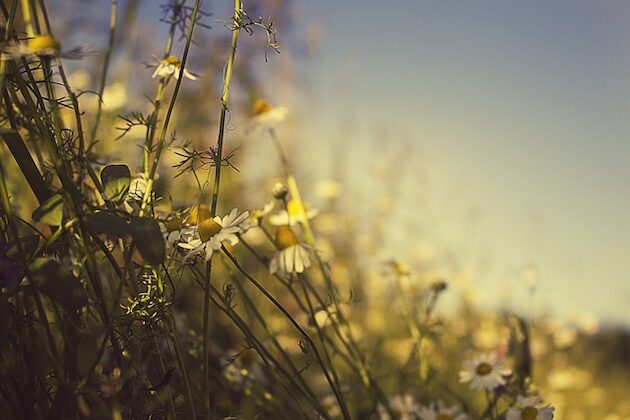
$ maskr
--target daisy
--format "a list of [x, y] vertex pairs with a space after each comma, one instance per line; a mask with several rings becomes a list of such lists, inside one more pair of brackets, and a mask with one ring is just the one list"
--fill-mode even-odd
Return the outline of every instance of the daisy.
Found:
[[232, 246], [236, 245], [240, 241], [238, 236], [243, 230], [240, 225], [250, 216], [248, 211], [239, 213], [238, 209], [234, 208], [228, 215], [222, 218], [218, 216], [203, 220], [194, 226], [184, 227], [181, 231], [178, 246], [187, 251], [183, 262], [203, 254], [206, 261], [210, 260], [214, 251], [221, 249], [224, 242]]
[[263, 99], [257, 99], [254, 103], [252, 110], [253, 117], [252, 122], [253, 128], [259, 130], [269, 130], [275, 128], [287, 118], [288, 114], [288, 109], [282, 106], [272, 107], [268, 102]]
[[458, 405], [455, 405], [449, 408], [440, 400], [437, 404], [433, 403], [426, 407], [422, 406], [418, 413], [420, 420], [467, 420], [470, 418], [467, 414], [463, 413]]
[[254, 210], [251, 212], [249, 217], [246, 221], [241, 224], [244, 232], [252, 228], [260, 226], [260, 222], [266, 215], [272, 211], [275, 205], [275, 201], [270, 201], [269, 203], [265, 204], [263, 208]]
[[517, 400], [514, 406], [509, 408], [506, 414], [506, 420], [549, 420], [553, 419], [554, 407], [548, 404], [541, 408], [542, 400], [539, 396], [529, 397], [518, 395]]
[[270, 270], [271, 274], [278, 273], [282, 275], [297, 273], [301, 273], [311, 265], [311, 261], [308, 250], [304, 245], [300, 244], [296, 236], [291, 227], [287, 225], [283, 225], [278, 227], [276, 231], [276, 242], [278, 250], [270, 262]]
[[[173, 56], [169, 56], [164, 59], [158, 62], [157, 65], [149, 65], [152, 67], [156, 67], [152, 75], [152, 78], [168, 79], [173, 76], [178, 80], [181, 67], [181, 62], [179, 58]], [[198, 80], [199, 75], [191, 72], [184, 68], [183, 75], [187, 78], [191, 80]]]
[[[294, 226], [299, 223], [304, 223], [308, 220], [311, 220], [319, 214], [319, 210], [315, 208], [309, 209], [306, 205], [295, 199], [290, 199], [287, 204], [287, 209], [270, 216], [269, 221], [272, 225], [277, 226], [289, 225]], [[302, 205], [304, 208], [304, 213], [301, 212]]]
[[379, 403], [378, 407], [379, 419], [384, 420], [396, 419], [399, 420], [409, 420], [417, 418], [418, 405], [412, 396], [408, 394], [397, 395], [389, 399], [389, 403], [394, 416], [393, 418], [387, 409]]
[[459, 379], [461, 383], [470, 382], [470, 388], [477, 390], [483, 389], [492, 390], [501, 385], [506, 383], [505, 376], [511, 375], [511, 370], [504, 367], [505, 360], [498, 360], [494, 353], [483, 354], [477, 359], [465, 361], [463, 368], [459, 374]]
[[2, 51], [6, 58], [11, 59], [16, 59], [27, 56], [37, 56], [43, 58], [49, 58], [60, 57], [74, 59], [80, 58], [83, 54], [83, 49], [80, 47], [70, 50], [62, 51], [60, 42], [52, 36], [48, 34], [38, 35], [33, 37], [3, 46]]

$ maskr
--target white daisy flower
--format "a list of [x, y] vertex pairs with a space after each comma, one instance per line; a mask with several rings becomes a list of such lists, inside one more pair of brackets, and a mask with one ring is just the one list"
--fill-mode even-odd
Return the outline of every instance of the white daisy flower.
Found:
[[378, 408], [379, 420], [385, 420], [395, 419], [398, 420], [409, 420], [416, 419], [419, 406], [411, 395], [407, 394], [402, 395], [397, 395], [390, 398], [389, 403], [394, 416], [392, 417], [387, 409], [379, 403]]
[[270, 270], [271, 274], [278, 273], [281, 275], [287, 275], [297, 273], [301, 273], [311, 265], [311, 259], [308, 250], [304, 245], [300, 244], [295, 234], [289, 225], [286, 225], [277, 227], [276, 234], [276, 243], [279, 249], [273, 257], [270, 263]]
[[542, 400], [539, 396], [529, 397], [518, 395], [517, 400], [514, 406], [509, 408], [506, 414], [506, 420], [553, 420], [554, 407], [548, 404], [546, 406], [542, 406]]
[[419, 410], [418, 414], [420, 420], [469, 420], [470, 418], [467, 414], [463, 413], [460, 406], [456, 405], [449, 408], [441, 400], [436, 403], [431, 403], [428, 407], [422, 406]]
[[281, 106], [272, 107], [268, 102], [263, 99], [257, 99], [254, 103], [252, 110], [253, 115], [252, 124], [254, 130], [269, 130], [275, 128], [286, 119], [289, 113], [288, 108]]
[[179, 216], [175, 216], [165, 221], [160, 224], [161, 231], [166, 243], [166, 248], [171, 248], [177, 244], [180, 240], [182, 233], [182, 228], [184, 225], [182, 220]]
[[[159, 61], [156, 65], [150, 67], [156, 67], [152, 75], [152, 78], [156, 78], [165, 79], [169, 78], [173, 76], [178, 80], [181, 67], [181, 62], [179, 58], [173, 56], [169, 56], [164, 59]], [[183, 75], [187, 78], [191, 80], [198, 80], [199, 75], [189, 71], [184, 67]]]
[[46, 34], [39, 35], [23, 40], [6, 44], [2, 48], [3, 58], [10, 59], [17, 59], [26, 56], [37, 56], [43, 58], [47, 58], [60, 57], [74, 59], [80, 58], [84, 53], [83, 48], [79, 47], [71, 50], [62, 50], [60, 42], [51, 35]]
[[265, 204], [263, 208], [254, 210], [251, 212], [249, 217], [246, 221], [241, 224], [244, 232], [252, 228], [260, 226], [260, 222], [264, 216], [270, 213], [273, 209], [275, 205], [275, 201], [271, 201]]
[[505, 360], [498, 360], [496, 354], [492, 353], [486, 353], [476, 359], [465, 361], [462, 369], [459, 374], [459, 379], [461, 383], [470, 382], [471, 389], [479, 390], [483, 389], [492, 390], [501, 385], [506, 383], [505, 377], [512, 373], [510, 369], [504, 367]]
[[[269, 221], [272, 225], [277, 226], [289, 225], [294, 226], [300, 223], [304, 223], [308, 220], [311, 220], [319, 214], [319, 210], [315, 208], [310, 209], [304, 204], [295, 199], [290, 199], [287, 204], [287, 209], [270, 216]], [[300, 210], [301, 205], [304, 208], [306, 218]]]
[[249, 217], [249, 211], [240, 212], [235, 208], [227, 215], [222, 218], [218, 216], [200, 221], [197, 225], [185, 227], [181, 230], [179, 238], [180, 241], [177, 246], [187, 251], [183, 262], [203, 254], [206, 261], [210, 260], [214, 251], [221, 249], [223, 243], [227, 243], [232, 246], [236, 245], [239, 241], [238, 235], [244, 231], [240, 225]]

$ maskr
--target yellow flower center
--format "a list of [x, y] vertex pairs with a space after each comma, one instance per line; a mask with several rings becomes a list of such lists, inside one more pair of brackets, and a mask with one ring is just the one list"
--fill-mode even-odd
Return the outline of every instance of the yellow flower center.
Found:
[[257, 116], [267, 112], [271, 110], [272, 108], [270, 104], [263, 99], [257, 99], [254, 103], [252, 110], [253, 114], [253, 115]]
[[276, 231], [276, 242], [279, 248], [283, 250], [288, 248], [299, 243], [295, 234], [291, 228], [287, 225], [283, 225], [278, 227]]
[[222, 229], [222, 225], [217, 222], [211, 218], [202, 221], [198, 226], [198, 231], [200, 238], [203, 242], [207, 242]]
[[448, 414], [444, 413], [440, 413], [436, 418], [436, 420], [452, 420], [452, 416], [451, 416]]
[[186, 222], [187, 224], [194, 225], [198, 224], [204, 220], [211, 218], [211, 215], [209, 207], [210, 206], [203, 204], [193, 206], [188, 217], [187, 216]]
[[482, 362], [477, 366], [476, 371], [477, 375], [481, 376], [485, 376], [491, 373], [492, 369], [491, 365], [487, 364], [489, 363]]
[[538, 416], [538, 411], [535, 407], [531, 406], [527, 406], [522, 410], [521, 415], [521, 419], [524, 420], [535, 420]]
[[39, 35], [28, 40], [28, 46], [29, 50], [35, 54], [51, 49], [57, 52], [60, 50], [60, 43], [50, 35]]
[[162, 64], [167, 65], [171, 65], [180, 66], [181, 64], [181, 62], [177, 57], [173, 56], [168, 56], [168, 57], [162, 60]]

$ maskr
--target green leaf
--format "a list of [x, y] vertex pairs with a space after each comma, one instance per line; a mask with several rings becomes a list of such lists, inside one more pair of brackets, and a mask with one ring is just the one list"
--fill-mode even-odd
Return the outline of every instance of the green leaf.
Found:
[[132, 237], [135, 245], [145, 261], [152, 265], [159, 265], [164, 260], [166, 251], [165, 242], [158, 224], [154, 219], [147, 217], [134, 217], [130, 225]]
[[79, 309], [87, 303], [87, 293], [79, 281], [69, 270], [56, 260], [44, 257], [40, 257], [35, 259], [29, 266], [30, 278], [30, 283], [39, 291], [54, 301], [59, 303], [65, 307], [68, 311], [75, 311]]
[[86, 219], [87, 227], [99, 234], [104, 233], [112, 237], [122, 238], [130, 234], [131, 234], [129, 225], [127, 218], [117, 213], [106, 211], [101, 211], [87, 215]]
[[108, 198], [115, 203], [121, 203], [125, 198], [129, 190], [131, 179], [131, 174], [129, 168], [125, 165], [119, 164], [121, 165], [107, 165], [101, 172], [101, 180], [104, 191]]
[[37, 221], [52, 226], [60, 226], [63, 218], [63, 197], [59, 194], [54, 194], [37, 208], [32, 214], [32, 218]]

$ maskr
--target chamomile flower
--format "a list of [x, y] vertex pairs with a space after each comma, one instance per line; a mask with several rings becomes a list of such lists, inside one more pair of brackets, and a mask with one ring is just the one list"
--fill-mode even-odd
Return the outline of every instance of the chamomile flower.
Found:
[[[290, 199], [287, 204], [287, 209], [270, 216], [269, 221], [272, 225], [277, 226], [289, 225], [294, 226], [300, 223], [304, 223], [308, 220], [312, 219], [319, 214], [319, 210], [315, 208], [309, 209], [306, 205], [295, 199]], [[304, 215], [300, 210], [302, 205], [304, 208]]]
[[[172, 56], [168, 56], [154, 65], [150, 65], [155, 68], [151, 78], [167, 79], [174, 76], [178, 80], [181, 68], [181, 62], [179, 58]], [[185, 67], [182, 74], [187, 78], [191, 80], [198, 80], [199, 75], [189, 71]]]
[[542, 400], [539, 396], [525, 397], [518, 394], [517, 400], [514, 406], [509, 408], [506, 414], [506, 420], [549, 420], [553, 419], [554, 407], [548, 404], [542, 407]]
[[279, 273], [281, 275], [288, 275], [296, 273], [301, 273], [311, 265], [311, 259], [307, 248], [299, 242], [291, 227], [287, 225], [277, 227], [275, 240], [278, 247], [278, 250], [273, 257], [270, 263], [270, 270], [271, 274]]
[[80, 58], [83, 54], [83, 49], [80, 47], [70, 50], [62, 50], [60, 42], [50, 34], [42, 34], [23, 40], [6, 44], [2, 47], [2, 51], [4, 58], [11, 59], [16, 59], [27, 56], [37, 56], [41, 58], [49, 58], [60, 57], [74, 59]]
[[471, 418], [467, 414], [463, 413], [460, 406], [456, 405], [449, 408], [441, 401], [436, 402], [438, 403], [432, 403], [427, 407], [423, 406], [419, 409], [418, 414], [420, 420], [467, 420]]
[[203, 255], [206, 261], [210, 260], [214, 251], [221, 249], [224, 242], [232, 246], [236, 245], [239, 241], [238, 235], [244, 231], [241, 225], [249, 216], [249, 211], [240, 212], [235, 208], [227, 215], [222, 218], [218, 216], [200, 221], [197, 225], [185, 227], [181, 230], [178, 246], [187, 252], [184, 261]]
[[241, 224], [244, 232], [252, 228], [260, 226], [260, 221], [268, 214], [272, 211], [275, 205], [275, 201], [271, 201], [266, 203], [262, 209], [258, 209], [254, 210], [250, 213], [249, 217], [246, 221]]
[[506, 381], [505, 377], [512, 373], [510, 369], [504, 367], [505, 360], [498, 360], [496, 354], [492, 353], [486, 353], [475, 359], [465, 361], [462, 369], [459, 374], [459, 379], [461, 383], [470, 382], [471, 389], [479, 390], [483, 389], [492, 390], [499, 386], [504, 385]]
[[252, 125], [254, 130], [269, 130], [275, 128], [287, 118], [288, 114], [288, 108], [281, 106], [272, 107], [268, 102], [263, 99], [257, 99], [254, 103], [252, 110], [253, 117], [252, 120]]
[[379, 404], [378, 409], [379, 419], [384, 420], [396, 419], [397, 420], [411, 420], [417, 418], [417, 412], [419, 407], [414, 398], [408, 394], [398, 395], [389, 398], [389, 404], [394, 416], [390, 415], [389, 411], [383, 406]]

